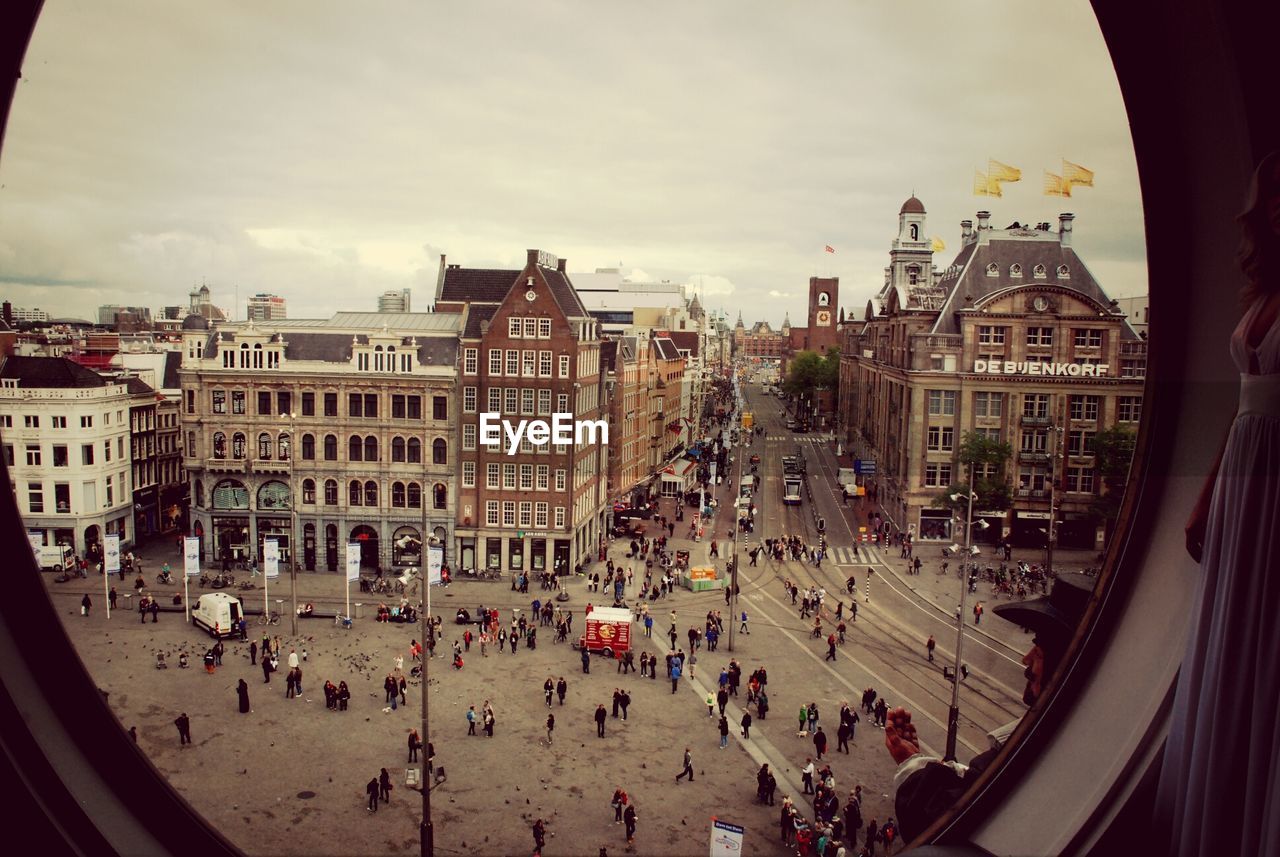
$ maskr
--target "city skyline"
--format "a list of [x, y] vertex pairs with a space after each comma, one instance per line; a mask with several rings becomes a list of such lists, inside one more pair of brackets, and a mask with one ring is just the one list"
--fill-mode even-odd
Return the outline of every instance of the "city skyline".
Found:
[[[47, 8], [25, 61], [0, 174], [0, 289], [14, 305], [91, 318], [101, 304], [172, 306], [202, 281], [239, 319], [246, 296], [265, 291], [285, 297], [298, 318], [372, 306], [384, 291], [410, 288], [422, 308], [433, 300], [439, 253], [472, 267], [514, 267], [523, 248], [541, 246], [569, 260], [570, 274], [617, 266], [635, 280], [672, 280], [700, 288], [707, 308], [768, 320], [776, 329], [787, 312], [800, 324], [809, 276], [840, 276], [843, 309], [857, 314], [878, 289], [898, 207], [914, 192], [928, 208], [928, 232], [948, 245], [934, 260], [945, 268], [959, 248], [959, 222], [986, 208], [995, 223], [1053, 221], [1061, 210], [1077, 214], [1077, 245], [1104, 287], [1118, 297], [1145, 292], [1146, 267], [1136, 169], [1118, 86], [1090, 8], [1082, 3], [940, 10], [909, 24], [891, 10], [818, 6], [803, 14], [673, 8], [666, 19], [572, 4], [535, 10], [403, 8], [379, 21], [338, 9], [326, 16], [299, 16], [300, 6], [224, 11], [214, 19], [154, 4], [137, 5], [145, 30], [118, 14], [87, 8]], [[1096, 183], [1067, 200], [1041, 195], [1042, 170], [1057, 170], [1063, 157], [1096, 171]], [[1024, 176], [996, 199], [972, 195], [973, 175], [990, 157], [1021, 168]]]

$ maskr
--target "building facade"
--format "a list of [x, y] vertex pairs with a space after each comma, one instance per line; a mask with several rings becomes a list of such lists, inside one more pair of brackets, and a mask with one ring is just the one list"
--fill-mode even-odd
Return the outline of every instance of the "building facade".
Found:
[[1057, 232], [1048, 223], [992, 229], [988, 212], [978, 212], [978, 225], [962, 222], [962, 247], [954, 261], [938, 272], [924, 236], [925, 209], [914, 197], [900, 210], [900, 239], [894, 246], [884, 288], [860, 321], [845, 323], [840, 378], [840, 437], [864, 462], [873, 462], [874, 475], [863, 476], [869, 493], [896, 526], [927, 540], [963, 540], [949, 509], [934, 504], [951, 485], [971, 482], [959, 463], [960, 444], [969, 431], [1012, 446], [1012, 456], [998, 473], [993, 467], [976, 474], [976, 479], [1008, 483], [1010, 508], [974, 510], [992, 526], [974, 536], [1042, 548], [1051, 537], [1061, 547], [1100, 548], [1103, 528], [1091, 511], [1103, 488], [1091, 442], [1098, 433], [1117, 426], [1136, 431], [1141, 415], [1147, 346], [1095, 280], [1072, 246], [1073, 215], [1061, 214]]
[[277, 539], [283, 568], [294, 560], [304, 570], [337, 571], [345, 566], [345, 544], [359, 544], [362, 568], [391, 569], [421, 564], [423, 543], [440, 543], [450, 564], [456, 452], [454, 402], [459, 315], [453, 314], [384, 314], [347, 312], [322, 320], [283, 320], [259, 325], [252, 321], [210, 329], [202, 317], [188, 317], [183, 334], [182, 391], [183, 466], [190, 482], [191, 534], [200, 537], [202, 556], [207, 562], [261, 560], [263, 539]]
[[565, 260], [530, 249], [523, 270], [470, 269], [450, 264], [442, 256], [436, 295], [436, 310], [464, 314], [459, 385], [461, 401], [461, 466], [456, 521], [458, 554], [461, 568], [568, 574], [596, 557], [606, 535], [607, 441], [598, 435], [566, 444], [521, 442], [512, 453], [505, 437], [492, 447], [480, 442], [480, 413], [499, 414], [504, 421], [550, 420], [553, 414], [570, 414], [578, 421], [606, 421], [599, 323], [585, 309], [566, 273]]
[[258, 322], [263, 322], [283, 319], [287, 318], [287, 303], [285, 298], [276, 295], [263, 293], [248, 297], [246, 305], [246, 318]]
[[81, 556], [96, 555], [106, 534], [120, 534], [122, 546], [133, 542], [130, 446], [130, 410], [133, 399], [126, 382], [110, 380], [66, 358], [9, 356], [0, 367], [0, 435], [3, 439], [3, 452], [27, 531], [40, 534], [45, 545], [68, 544]]
[[411, 312], [411, 289], [406, 288], [399, 290], [388, 290], [378, 297], [378, 313], [406, 313]]

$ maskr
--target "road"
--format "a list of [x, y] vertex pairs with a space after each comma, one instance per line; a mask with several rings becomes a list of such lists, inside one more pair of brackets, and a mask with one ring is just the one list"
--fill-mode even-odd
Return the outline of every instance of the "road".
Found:
[[[831, 557], [818, 566], [792, 561], [776, 563], [761, 558], [754, 568], [743, 562], [743, 597], [755, 612], [781, 631], [792, 647], [803, 650], [856, 700], [864, 687], [872, 686], [893, 705], [903, 705], [912, 710], [923, 741], [936, 752], [944, 746], [951, 687], [941, 668], [954, 660], [955, 619], [906, 583], [937, 576], [935, 568], [926, 568], [920, 576], [906, 576], [906, 560], [895, 562], [884, 548], [862, 547], [855, 558], [852, 547], [859, 522], [860, 502], [845, 507], [836, 479], [837, 463], [829, 436], [792, 433], [785, 429], [783, 403], [752, 385], [746, 389], [747, 407], [763, 430], [738, 457], [761, 454], [755, 533], [741, 535], [739, 552], [766, 539], [799, 534], [807, 545], [819, 543], [815, 517], [824, 518]], [[1021, 630], [988, 614], [986, 628], [978, 629], [966, 622], [964, 660], [971, 672], [961, 685], [959, 746], [962, 759], [987, 747], [987, 731], [1021, 717], [1022, 655], [1030, 642]], [[835, 663], [823, 660], [826, 646], [810, 638], [811, 624], [799, 617], [779, 582], [789, 577], [803, 588], [815, 584], [828, 592], [828, 618], [834, 613], [835, 599], [843, 599], [848, 616], [846, 581], [851, 575], [856, 579], [857, 619], [849, 625], [848, 641]], [[800, 453], [806, 462], [808, 491], [800, 506], [785, 506], [782, 501], [782, 456]], [[952, 588], [956, 600], [960, 581], [953, 576], [927, 581], [936, 589]], [[932, 633], [937, 641], [936, 662], [928, 663], [923, 642]], [[874, 569], [867, 597], [868, 568]]]

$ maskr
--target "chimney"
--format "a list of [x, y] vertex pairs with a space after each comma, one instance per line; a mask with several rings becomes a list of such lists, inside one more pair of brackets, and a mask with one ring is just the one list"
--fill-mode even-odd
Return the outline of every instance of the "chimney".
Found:
[[973, 222], [970, 220], [963, 220], [960, 225], [962, 229], [962, 245], [969, 243], [969, 242], [973, 236]]
[[527, 265], [536, 266], [538, 262], [539, 252], [537, 249], [527, 249]]
[[566, 272], [567, 260], [564, 258], [558, 258], [557, 263], [557, 271], [562, 273]]
[[989, 225], [990, 211], [978, 211], [976, 215], [978, 224], [977, 229], [979, 232], [991, 229]]
[[1059, 216], [1059, 233], [1060, 245], [1064, 247], [1070, 247], [1073, 228], [1074, 213], [1061, 213]]
[[8, 326], [13, 327], [12, 304], [7, 300], [3, 302], [2, 309], [2, 316], [4, 321]]

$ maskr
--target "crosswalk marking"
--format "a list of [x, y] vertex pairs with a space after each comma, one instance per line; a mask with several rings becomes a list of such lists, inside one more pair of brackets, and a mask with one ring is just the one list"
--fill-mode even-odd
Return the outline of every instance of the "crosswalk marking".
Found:
[[804, 434], [800, 435], [792, 434], [784, 434], [782, 435], [765, 435], [765, 439], [769, 441], [793, 441], [797, 443], [805, 443], [818, 445], [830, 442], [831, 438], [829, 435], [814, 435]]
[[882, 563], [883, 559], [881, 548], [868, 544], [864, 545], [860, 544], [856, 555], [851, 547], [832, 546], [827, 550], [838, 565], [876, 564]]

